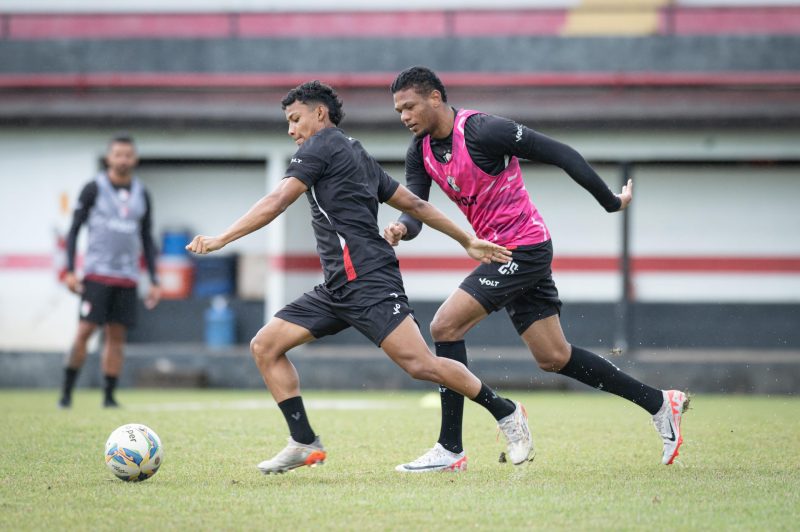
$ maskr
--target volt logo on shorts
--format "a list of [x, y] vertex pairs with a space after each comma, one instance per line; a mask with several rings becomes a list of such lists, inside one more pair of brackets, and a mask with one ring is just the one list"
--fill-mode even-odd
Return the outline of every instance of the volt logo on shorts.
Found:
[[513, 275], [518, 269], [518, 264], [513, 261], [502, 265], [498, 268], [498, 272], [504, 275]]
[[400, 313], [401, 304], [395, 304], [394, 306], [393, 315], [396, 315]]
[[488, 286], [495, 287], [499, 286], [500, 282], [498, 281], [488, 279], [484, 278], [479, 278], [479, 282], [483, 285]]

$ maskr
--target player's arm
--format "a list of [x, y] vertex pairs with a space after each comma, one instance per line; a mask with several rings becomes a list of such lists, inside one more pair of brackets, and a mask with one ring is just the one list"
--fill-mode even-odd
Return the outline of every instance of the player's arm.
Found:
[[228, 229], [218, 236], [197, 235], [185, 249], [198, 254], [206, 254], [220, 249], [226, 245], [267, 225], [283, 212], [303, 194], [309, 189], [301, 180], [294, 177], [285, 177], [275, 189], [256, 203], [242, 216], [231, 225]]
[[75, 274], [75, 260], [78, 235], [81, 227], [88, 219], [91, 209], [94, 205], [98, 192], [98, 188], [96, 182], [92, 181], [83, 188], [80, 194], [76, 207], [74, 211], [71, 225], [66, 237], [66, 271], [64, 277], [64, 282], [70, 291], [79, 294], [83, 292], [83, 288], [82, 284]]
[[621, 194], [614, 194], [603, 180], [589, 164], [581, 154], [571, 147], [536, 131], [503, 118], [492, 116], [486, 116], [480, 134], [482, 143], [486, 145], [488, 149], [530, 160], [556, 166], [565, 171], [572, 179], [586, 190], [610, 213], [625, 209], [632, 199], [632, 183], [630, 182], [624, 186]]
[[144, 194], [145, 204], [145, 212], [142, 218], [141, 225], [141, 234], [142, 248], [151, 283], [145, 301], [146, 308], [150, 309], [154, 308], [160, 302], [161, 294], [156, 267], [156, 259], [157, 251], [152, 234], [152, 205], [149, 193], [145, 190]]
[[[406, 154], [405, 172], [406, 176], [406, 187], [419, 198], [428, 201], [432, 180], [425, 170], [418, 142], [412, 142]], [[423, 225], [420, 221], [407, 214], [403, 213], [396, 222], [391, 222], [384, 230], [384, 237], [392, 246], [397, 246], [401, 240], [410, 240], [416, 237], [422, 229]]]
[[456, 240], [467, 252], [469, 256], [484, 263], [496, 262], [505, 263], [510, 262], [511, 252], [503, 247], [478, 238], [465, 232], [453, 222], [435, 206], [411, 193], [406, 187], [400, 185], [386, 203], [395, 208]]

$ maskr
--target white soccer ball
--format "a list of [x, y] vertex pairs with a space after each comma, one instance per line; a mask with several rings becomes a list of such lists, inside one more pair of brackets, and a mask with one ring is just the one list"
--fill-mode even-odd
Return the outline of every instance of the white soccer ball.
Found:
[[107, 440], [105, 448], [105, 463], [115, 476], [125, 481], [137, 482], [145, 480], [151, 477], [157, 472], [163, 461], [163, 449], [160, 438], [153, 430], [143, 424], [126, 424], [114, 430]]

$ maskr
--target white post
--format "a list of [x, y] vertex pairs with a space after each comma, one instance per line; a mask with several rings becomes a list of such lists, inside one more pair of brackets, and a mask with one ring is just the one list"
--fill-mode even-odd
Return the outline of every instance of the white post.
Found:
[[[286, 293], [287, 275], [284, 268], [273, 268], [273, 260], [286, 255], [286, 243], [287, 223], [285, 215], [280, 215], [266, 228], [267, 234], [267, 258], [268, 262], [265, 291], [265, 322], [269, 321], [277, 311], [281, 309], [286, 303]], [[290, 157], [282, 150], [273, 150], [268, 156], [266, 170], [267, 191], [269, 192], [275, 189], [283, 178]]]

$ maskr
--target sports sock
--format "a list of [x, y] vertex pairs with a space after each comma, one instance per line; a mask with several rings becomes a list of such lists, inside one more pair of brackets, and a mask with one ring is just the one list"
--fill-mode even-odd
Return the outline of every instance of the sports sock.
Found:
[[71, 398], [71, 395], [80, 370], [80, 368], [65, 367], [64, 373], [64, 377], [62, 391], [62, 397], [67, 398]]
[[640, 406], [653, 415], [658, 412], [663, 403], [663, 395], [661, 391], [642, 383], [621, 371], [608, 360], [600, 356], [573, 345], [570, 360], [558, 373], [572, 378], [597, 389], [620, 396]]
[[477, 403], [485, 407], [498, 421], [514, 412], [516, 408], [516, 404], [512, 401], [500, 396], [485, 384], [483, 382], [481, 389], [478, 395], [472, 400]]
[[105, 383], [104, 390], [105, 400], [109, 401], [113, 401], [114, 392], [118, 381], [118, 376], [104, 375]]
[[[441, 425], [438, 443], [451, 452], [458, 453], [463, 452], [462, 432], [464, 401], [464, 396], [443, 386], [439, 386], [441, 406]], [[465, 342], [462, 340], [450, 342], [435, 342], [436, 356], [454, 360], [468, 366]]]
[[283, 401], [277, 404], [284, 416], [289, 427], [291, 437], [295, 441], [306, 445], [314, 442], [316, 436], [310, 425], [306, 414], [301, 396], [296, 396]]

